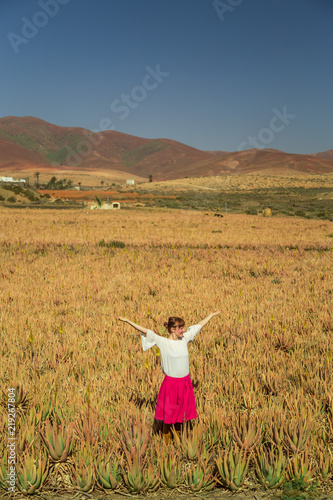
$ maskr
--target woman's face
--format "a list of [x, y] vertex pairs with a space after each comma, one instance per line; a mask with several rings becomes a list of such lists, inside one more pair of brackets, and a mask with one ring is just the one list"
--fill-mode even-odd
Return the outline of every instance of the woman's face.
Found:
[[184, 333], [186, 330], [184, 326], [180, 327], [178, 324], [176, 327], [174, 327], [171, 329], [173, 336], [180, 340], [183, 338]]

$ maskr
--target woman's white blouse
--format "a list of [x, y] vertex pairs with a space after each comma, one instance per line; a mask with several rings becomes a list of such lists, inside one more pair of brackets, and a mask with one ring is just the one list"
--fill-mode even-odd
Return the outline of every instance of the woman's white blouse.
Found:
[[192, 341], [199, 332], [201, 328], [201, 324], [190, 326], [184, 334], [182, 340], [172, 340], [158, 335], [148, 329], [146, 335], [142, 334], [141, 337], [143, 350], [145, 351], [156, 345], [160, 350], [161, 364], [162, 372], [166, 375], [176, 378], [181, 378], [187, 376], [189, 373], [189, 358], [187, 344]]

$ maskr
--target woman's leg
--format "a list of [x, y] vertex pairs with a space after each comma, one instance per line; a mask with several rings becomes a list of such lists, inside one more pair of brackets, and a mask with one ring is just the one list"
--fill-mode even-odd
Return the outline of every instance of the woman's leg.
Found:
[[173, 441], [173, 437], [172, 430], [173, 430], [177, 433], [179, 438], [180, 438], [183, 424], [182, 423], [168, 424], [163, 423], [163, 427], [162, 431], [164, 436], [164, 440], [166, 444], [170, 444], [171, 438]]
[[152, 430], [153, 428], [153, 434], [160, 434], [162, 433], [163, 423], [162, 421], [154, 419], [153, 425]]
[[179, 439], [180, 437], [182, 432], [183, 426], [183, 424], [178, 422], [174, 424], [174, 426], [175, 430], [178, 435]]
[[165, 444], [169, 445], [171, 438], [171, 424], [169, 424], [163, 423], [162, 434], [163, 432]]

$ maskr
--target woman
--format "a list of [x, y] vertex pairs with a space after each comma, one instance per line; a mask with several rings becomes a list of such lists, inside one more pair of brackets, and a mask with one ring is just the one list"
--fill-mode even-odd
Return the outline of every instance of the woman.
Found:
[[187, 344], [192, 341], [199, 332], [203, 326], [207, 324], [213, 317], [221, 313], [220, 311], [211, 314], [194, 326], [190, 326], [185, 332], [185, 323], [183, 319], [176, 317], [170, 317], [167, 323], [163, 323], [167, 329], [169, 334], [168, 338], [159, 336], [152, 331], [136, 324], [126, 318], [118, 316], [117, 319], [127, 323], [136, 329], [141, 332], [142, 344], [143, 350], [146, 351], [155, 345], [160, 349], [161, 365], [162, 371], [165, 376], [159, 391], [155, 415], [155, 419], [163, 422], [163, 433], [165, 436], [165, 442], [169, 444], [170, 438], [170, 431], [171, 425], [180, 424], [184, 421], [188, 421], [197, 418], [195, 400], [193, 388], [189, 373], [189, 360]]

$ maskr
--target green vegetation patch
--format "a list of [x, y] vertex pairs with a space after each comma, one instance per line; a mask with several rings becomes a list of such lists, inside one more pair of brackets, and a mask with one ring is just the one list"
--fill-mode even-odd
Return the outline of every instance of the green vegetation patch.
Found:
[[57, 179], [54, 175], [50, 180], [45, 186], [44, 188], [47, 190], [65, 190], [72, 189], [73, 185], [73, 183], [71, 179]]
[[[67, 157], [71, 156], [72, 160], [75, 154], [80, 158], [80, 154], [77, 152], [79, 144], [82, 142], [82, 145], [87, 143], [87, 139], [81, 135], [75, 134], [70, 134], [66, 136], [66, 141], [62, 140], [61, 144], [59, 140], [59, 149], [55, 150], [49, 149], [45, 156], [50, 163], [65, 164], [67, 163]], [[85, 148], [81, 153], [81, 155], [85, 153]]]
[[0, 130], [0, 134], [4, 137], [8, 139], [18, 145], [22, 146], [27, 149], [33, 152], [42, 152], [46, 149], [41, 144], [28, 134], [24, 134], [24, 133], [21, 134], [11, 135]]
[[[24, 188], [18, 185], [4, 185], [3, 184], [2, 189], [12, 192], [17, 195], [20, 195], [26, 198], [30, 201], [32, 202], [39, 201], [40, 199], [39, 195], [28, 189], [24, 189]], [[10, 197], [13, 198], [15, 197]]]
[[104, 248], [125, 248], [126, 245], [123, 242], [115, 240], [108, 242], [107, 242], [103, 239], [99, 241], [98, 246]]
[[146, 157], [157, 152], [167, 148], [168, 146], [164, 145], [161, 141], [155, 141], [145, 144], [136, 149], [122, 153], [122, 160], [125, 166], [135, 166]]
[[[197, 191], [177, 192], [177, 198], [172, 200], [163, 198], [159, 198], [159, 192], [150, 191], [151, 194], [155, 194], [156, 198], [150, 202], [150, 206], [155, 206], [167, 208], [206, 210], [215, 211], [221, 213], [225, 213], [227, 203], [227, 209], [228, 213], [235, 213], [253, 215], [261, 214], [264, 208], [271, 208], [273, 216], [291, 216], [309, 219], [324, 219], [333, 221], [333, 216], [332, 189], [328, 188], [319, 188], [307, 189], [290, 187], [292, 188], [270, 189], [255, 189], [247, 191]], [[175, 194], [172, 190], [163, 193], [164, 195]]]
[[0, 130], [0, 134], [7, 139], [29, 150], [30, 151], [42, 154], [49, 163], [65, 163], [67, 156], [70, 155], [77, 154], [77, 149], [80, 142], [85, 143], [86, 139], [84, 136], [77, 134], [67, 134], [63, 136], [59, 136], [55, 140], [52, 136], [51, 140], [54, 145], [49, 147], [45, 146], [45, 137], [41, 137], [40, 140], [28, 134], [23, 133], [12, 135]]

